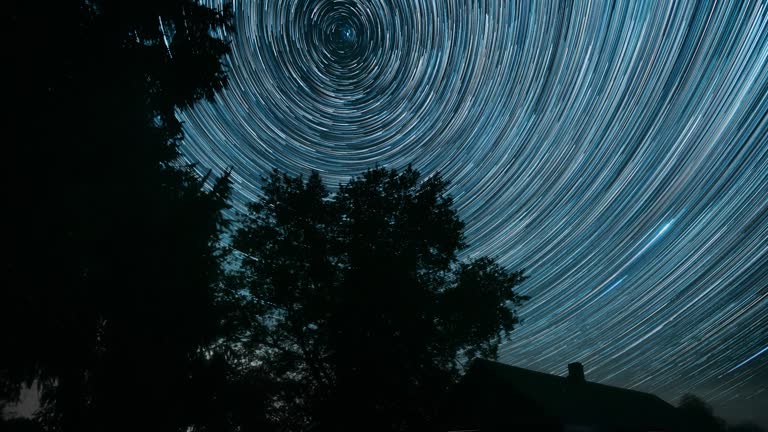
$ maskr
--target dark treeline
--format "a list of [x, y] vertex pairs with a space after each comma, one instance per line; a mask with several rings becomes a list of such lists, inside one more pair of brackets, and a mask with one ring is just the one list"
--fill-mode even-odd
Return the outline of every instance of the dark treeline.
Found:
[[474, 356], [494, 357], [499, 344], [519, 321], [514, 309], [527, 299], [512, 291], [524, 278], [522, 272], [509, 272], [488, 257], [460, 263], [456, 254], [464, 247], [463, 228], [440, 176], [424, 179], [414, 170], [371, 170], [329, 194], [316, 174], [304, 179], [273, 173], [268, 179], [263, 198], [231, 226], [225, 218], [230, 188], [228, 173], [201, 177], [180, 159], [181, 126], [174, 113], [214, 94], [227, 83], [221, 57], [230, 49], [222, 36], [232, 31], [229, 11], [214, 11], [193, 0], [64, 0], [33, 2], [13, 1], [4, 20], [11, 36], [7, 51], [13, 70], [9, 96], [8, 152], [4, 171], [7, 199], [0, 318], [4, 334], [0, 362], [0, 401], [17, 401], [22, 386], [38, 386], [42, 404], [35, 420], [7, 420], [0, 426], [22, 430], [81, 431], [192, 430], [422, 430], [438, 427], [440, 399], [460, 375], [464, 362]]
[[765, 432], [765, 429], [758, 425], [750, 422], [746, 422], [730, 425], [724, 420], [716, 416], [712, 407], [702, 399], [692, 394], [686, 394], [681, 397], [678, 406], [678, 410], [680, 414], [682, 422], [685, 426], [682, 431], [689, 432]]

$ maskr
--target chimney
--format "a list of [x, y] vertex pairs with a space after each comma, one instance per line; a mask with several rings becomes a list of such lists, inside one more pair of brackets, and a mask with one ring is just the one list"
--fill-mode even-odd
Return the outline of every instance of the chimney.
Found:
[[568, 381], [575, 383], [584, 383], [585, 379], [583, 365], [578, 362], [568, 363]]

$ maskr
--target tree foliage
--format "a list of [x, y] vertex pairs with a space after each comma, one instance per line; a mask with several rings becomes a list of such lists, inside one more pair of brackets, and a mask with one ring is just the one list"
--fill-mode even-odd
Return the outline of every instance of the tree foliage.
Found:
[[277, 397], [278, 414], [288, 416], [297, 426], [326, 430], [367, 429], [417, 429], [431, 422], [438, 396], [456, 377], [464, 360], [476, 355], [494, 357], [498, 345], [519, 321], [515, 309], [527, 299], [512, 290], [525, 279], [522, 272], [509, 272], [487, 257], [459, 263], [457, 253], [464, 247], [463, 222], [458, 218], [444, 181], [438, 176], [423, 179], [410, 167], [402, 171], [372, 169], [329, 194], [316, 172], [306, 179], [273, 172], [260, 201], [252, 204], [232, 242], [243, 258], [236, 278], [249, 292], [263, 317], [255, 329], [262, 337], [253, 339], [251, 349], [284, 391]]
[[38, 383], [42, 392], [42, 417], [50, 430], [175, 430], [210, 420], [196, 417], [195, 407], [208, 403], [191, 396], [214, 397], [190, 390], [212, 370], [211, 347], [221, 336], [218, 302], [223, 252], [219, 245], [230, 186], [226, 175], [218, 179], [200, 176], [179, 161], [181, 126], [174, 113], [202, 98], [209, 98], [226, 83], [221, 57], [229, 50], [225, 35], [230, 29], [228, 11], [215, 11], [194, 0], [54, 0], [38, 2], [12, 1], [5, 23], [11, 37], [6, 54], [14, 75], [7, 101], [12, 108], [4, 182], [11, 210], [4, 228], [4, 257], [0, 318], [5, 334], [0, 369], [0, 399], [17, 397], [20, 383]]
[[726, 422], [715, 415], [712, 407], [698, 396], [691, 394], [684, 394], [679, 401], [678, 408], [684, 426], [683, 430], [687, 431], [716, 432], [725, 432], [727, 428]]

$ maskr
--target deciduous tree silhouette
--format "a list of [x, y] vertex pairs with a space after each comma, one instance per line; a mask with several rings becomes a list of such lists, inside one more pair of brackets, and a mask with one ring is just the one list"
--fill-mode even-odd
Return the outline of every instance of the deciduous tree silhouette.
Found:
[[238, 277], [264, 318], [255, 329], [264, 336], [251, 345], [255, 363], [266, 367], [281, 387], [274, 406], [288, 428], [318, 430], [416, 430], [430, 427], [440, 395], [455, 379], [463, 361], [476, 355], [494, 357], [499, 343], [519, 323], [515, 309], [528, 299], [512, 291], [525, 279], [522, 272], [509, 272], [487, 257], [459, 263], [456, 255], [464, 246], [463, 225], [452, 206], [452, 198], [446, 194], [446, 183], [438, 175], [422, 180], [413, 168], [401, 171], [372, 169], [329, 195], [316, 172], [307, 179], [272, 173], [261, 201], [252, 204], [233, 240], [243, 259]]
[[726, 422], [720, 418], [715, 416], [712, 407], [703, 400], [697, 396], [692, 394], [686, 394], [681, 397], [678, 406], [678, 410], [681, 416], [684, 431], [715, 432], [725, 432], [727, 428]]
[[182, 131], [174, 112], [212, 95], [226, 83], [221, 58], [227, 51], [228, 12], [212, 10], [194, 0], [52, 0], [39, 2], [12, 1], [4, 21], [11, 37], [6, 54], [14, 79], [7, 102], [11, 112], [4, 176], [7, 192], [4, 231], [0, 322], [4, 331], [0, 371], [3, 392], [10, 398], [17, 396], [19, 383], [36, 381], [42, 388], [44, 418], [49, 429], [72, 431], [103, 430], [177, 430], [214, 421], [193, 411], [204, 402], [190, 400], [192, 396], [211, 397], [191, 390], [206, 372], [221, 329], [217, 302], [222, 252], [218, 245], [229, 188], [227, 178], [200, 178], [192, 168], [180, 164], [178, 145]]

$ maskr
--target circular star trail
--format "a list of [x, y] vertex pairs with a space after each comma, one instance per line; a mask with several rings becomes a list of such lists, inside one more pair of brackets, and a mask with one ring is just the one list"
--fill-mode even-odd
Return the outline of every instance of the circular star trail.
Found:
[[236, 208], [258, 197], [263, 175], [275, 167], [293, 174], [318, 170], [332, 187], [375, 165], [399, 168], [409, 163], [426, 175], [439, 172], [449, 181], [471, 245], [464, 256], [490, 255], [511, 268], [525, 267], [531, 276], [522, 290], [534, 298], [522, 311], [524, 321], [501, 351], [501, 361], [561, 375], [569, 361], [584, 362], [588, 379], [653, 392], [672, 401], [689, 390], [721, 407], [736, 401], [768, 401], [768, 5], [764, 1], [724, 2], [539, 2], [528, 5], [502, 0], [277, 0], [237, 1], [233, 3], [237, 30], [227, 62], [231, 84], [212, 101], [178, 114], [185, 123], [184, 153], [188, 159], [214, 169], [234, 168]]

